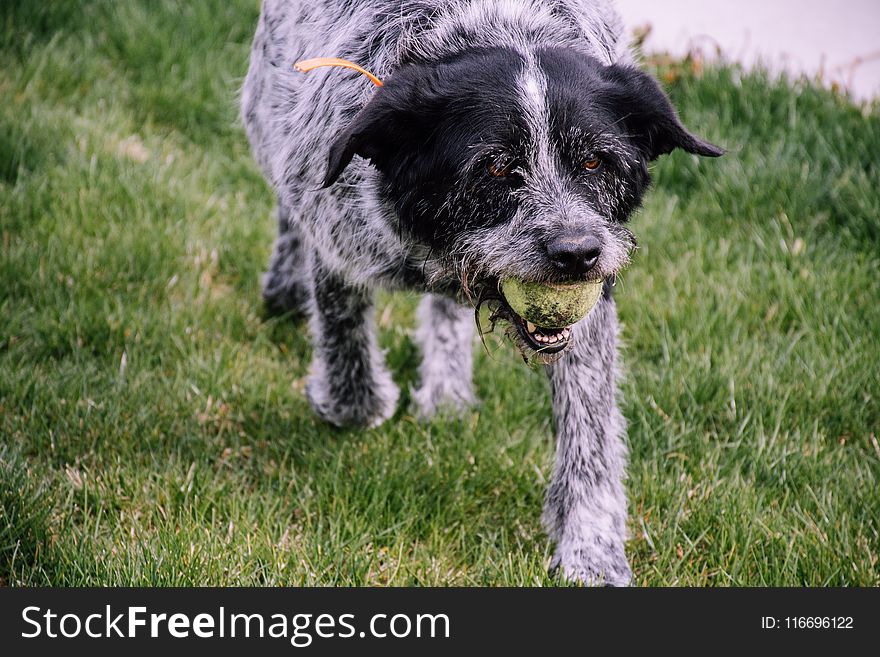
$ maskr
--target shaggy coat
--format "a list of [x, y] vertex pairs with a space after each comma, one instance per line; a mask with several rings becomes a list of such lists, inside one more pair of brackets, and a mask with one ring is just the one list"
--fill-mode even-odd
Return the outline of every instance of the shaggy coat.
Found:
[[[609, 1], [593, 0], [264, 0], [242, 96], [242, 115], [256, 159], [277, 194], [279, 235], [264, 283], [265, 301], [280, 311], [307, 311], [314, 348], [306, 393], [317, 414], [335, 425], [376, 425], [393, 415], [399, 396], [377, 343], [372, 298], [376, 288], [417, 290], [426, 293], [419, 307], [420, 384], [413, 396], [418, 416], [468, 409], [474, 403], [471, 376], [475, 307], [487, 302], [526, 358], [543, 363], [551, 384], [556, 436], [556, 459], [543, 519], [557, 549], [551, 566], [569, 580], [625, 586], [632, 578], [624, 552], [626, 508], [624, 489], [625, 424], [616, 404], [618, 324], [611, 289], [615, 274], [626, 265], [636, 242], [625, 224], [649, 185], [648, 162], [678, 147], [699, 155], [718, 156], [722, 151], [687, 132], [654, 80], [631, 66], [620, 42], [620, 22]], [[584, 319], [564, 329], [538, 327], [515, 314], [498, 289], [505, 277], [544, 283], [604, 282], [604, 296]], [[313, 57], [342, 57], [367, 68], [385, 83], [378, 89], [352, 70], [327, 67], [300, 74], [292, 64]]]

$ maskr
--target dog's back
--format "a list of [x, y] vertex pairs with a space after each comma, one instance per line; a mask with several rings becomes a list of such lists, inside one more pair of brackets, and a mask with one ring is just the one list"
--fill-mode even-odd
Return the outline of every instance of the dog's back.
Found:
[[[289, 0], [264, 0], [260, 19], [253, 43], [249, 68], [242, 91], [242, 118], [255, 155], [265, 174], [275, 185], [284, 184], [284, 174], [274, 168], [274, 163], [282, 164], [277, 151], [286, 143], [294, 142], [302, 153], [326, 150], [326, 130], [334, 121], [334, 113], [354, 101], [354, 85], [347, 80], [335, 80], [332, 91], [326, 84], [327, 72], [319, 71], [307, 76], [294, 72], [292, 64], [299, 60], [328, 53], [339, 54], [355, 37], [362, 17], [369, 18], [371, 13], [358, 6], [365, 4], [332, 0], [293, 1]], [[298, 177], [304, 177], [306, 172], [298, 171]]]

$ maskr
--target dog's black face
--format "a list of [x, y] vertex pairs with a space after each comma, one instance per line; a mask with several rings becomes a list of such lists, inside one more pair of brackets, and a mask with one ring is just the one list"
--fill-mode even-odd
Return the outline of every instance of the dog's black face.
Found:
[[[491, 295], [505, 277], [548, 282], [611, 279], [627, 263], [636, 240], [624, 225], [649, 185], [648, 162], [678, 147], [699, 155], [719, 156], [722, 150], [692, 135], [682, 126], [666, 96], [651, 77], [630, 67], [605, 64], [566, 49], [541, 49], [526, 57], [512, 49], [478, 49], [432, 65], [409, 65], [396, 72], [332, 145], [325, 185], [333, 184], [355, 153], [370, 160], [381, 174], [382, 191], [396, 209], [400, 230], [424, 245], [460, 280], [465, 291]], [[501, 298], [500, 311], [517, 329], [521, 349], [555, 353], [566, 347], [569, 331], [537, 328], [518, 317]]]

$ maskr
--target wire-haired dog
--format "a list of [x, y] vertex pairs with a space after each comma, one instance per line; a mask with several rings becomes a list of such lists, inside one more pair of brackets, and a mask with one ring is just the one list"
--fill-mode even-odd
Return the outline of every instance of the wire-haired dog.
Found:
[[[414, 394], [418, 414], [427, 417], [442, 409], [462, 410], [474, 402], [471, 377], [475, 306], [488, 299], [525, 356], [538, 355], [550, 379], [556, 432], [556, 464], [546, 499], [544, 521], [557, 546], [553, 564], [566, 578], [587, 583], [626, 585], [632, 576], [624, 553], [626, 500], [622, 482], [626, 457], [624, 420], [616, 405], [617, 318], [610, 283], [628, 260], [635, 243], [626, 223], [649, 184], [648, 162], [678, 147], [698, 155], [719, 156], [722, 150], [688, 133], [654, 79], [630, 66], [619, 36], [619, 20], [605, 0], [264, 0], [243, 92], [242, 113], [254, 153], [277, 194], [280, 233], [263, 286], [266, 302], [280, 310], [307, 309], [314, 352], [306, 393], [317, 414], [334, 425], [377, 425], [392, 415], [399, 397], [377, 344], [372, 295], [377, 287], [426, 292], [418, 310], [421, 382]], [[541, 328], [519, 318], [498, 293], [499, 280], [510, 277], [530, 282], [606, 281], [602, 297], [587, 317], [565, 329]], [[386, 83], [377, 89], [356, 73], [328, 68], [304, 74], [293, 69], [296, 61], [319, 56], [341, 57], [368, 68]]]

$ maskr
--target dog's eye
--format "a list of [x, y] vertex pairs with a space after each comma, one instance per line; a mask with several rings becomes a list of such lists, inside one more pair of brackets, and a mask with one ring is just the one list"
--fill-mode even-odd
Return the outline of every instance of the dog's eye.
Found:
[[487, 161], [487, 171], [492, 177], [503, 178], [508, 176], [512, 173], [516, 163], [515, 159], [510, 154], [502, 154], [492, 158]]
[[595, 171], [599, 169], [602, 165], [602, 161], [599, 157], [594, 155], [589, 155], [582, 163], [582, 168], [589, 171]]

